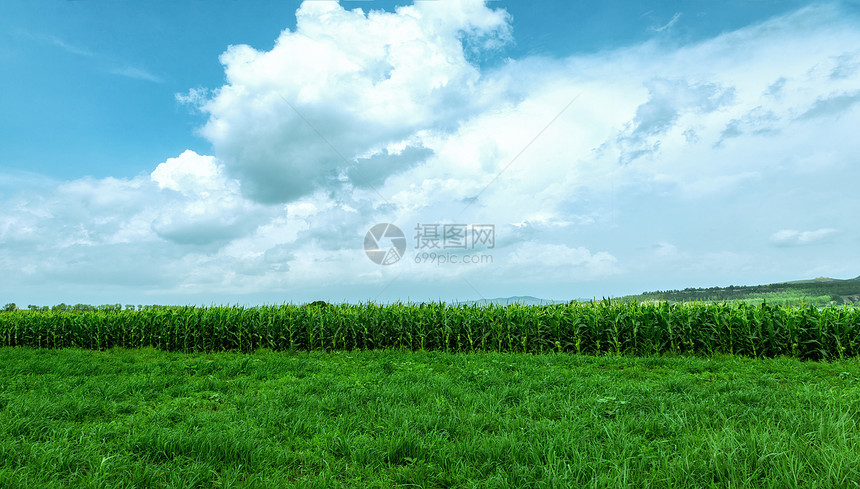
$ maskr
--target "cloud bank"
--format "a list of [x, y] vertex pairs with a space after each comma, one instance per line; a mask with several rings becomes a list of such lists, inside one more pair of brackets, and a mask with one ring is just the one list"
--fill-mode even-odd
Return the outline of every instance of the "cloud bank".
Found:
[[[858, 21], [837, 4], [822, 4], [691, 45], [671, 46], [657, 41], [587, 56], [510, 59], [483, 71], [477, 61], [513, 40], [511, 16], [480, 1], [422, 2], [392, 12], [347, 10], [335, 2], [305, 1], [296, 13], [296, 29], [283, 31], [268, 52], [234, 44], [221, 55], [226, 84], [176, 95], [178, 100], [209, 116], [200, 132], [215, 148], [212, 156], [187, 151], [134, 178], [81, 179], [17, 192], [0, 185], [0, 264], [6, 276], [4, 294], [75, 291], [88, 297], [146, 296], [169, 302], [246, 297], [255, 302], [323, 298], [338, 300], [449, 298], [478, 291], [485, 297], [525, 294], [556, 298], [602, 295], [681, 286], [783, 280], [829, 274], [855, 277], [860, 260], [850, 253], [860, 242], [854, 223], [860, 209], [853, 186], [860, 176], [856, 130], [860, 124], [858, 68], [860, 60]], [[497, 236], [492, 262], [466, 266], [432, 266], [417, 262], [412, 232], [417, 223], [494, 223]], [[393, 267], [379, 267], [362, 255], [363, 234], [378, 221], [399, 224], [411, 242], [405, 258]], [[826, 247], [828, 257], [810, 250], [813, 243]], [[663, 30], [684, 18], [678, 13]]]

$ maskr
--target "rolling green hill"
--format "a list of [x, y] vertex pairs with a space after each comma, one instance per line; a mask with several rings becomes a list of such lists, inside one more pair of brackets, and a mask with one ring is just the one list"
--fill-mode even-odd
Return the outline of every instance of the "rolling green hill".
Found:
[[699, 288], [688, 288], [681, 290], [671, 290], [647, 292], [636, 295], [621, 297], [622, 300], [682, 302], [695, 301], [758, 302], [765, 301], [778, 304], [791, 305], [803, 303], [824, 305], [831, 304], [860, 303], [860, 275], [859, 277], [844, 280], [825, 277], [764, 285]]

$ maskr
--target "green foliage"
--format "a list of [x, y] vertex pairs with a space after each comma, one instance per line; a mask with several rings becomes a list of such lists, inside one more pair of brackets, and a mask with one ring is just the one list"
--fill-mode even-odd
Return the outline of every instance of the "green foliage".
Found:
[[811, 364], [792, 359], [585, 356], [482, 353], [469, 355], [398, 351], [340, 352], [171, 353], [148, 349], [98, 351], [0, 348], [0, 488], [259, 488], [853, 488], [860, 479], [860, 363], [857, 359]]
[[860, 308], [852, 306], [824, 307], [784, 307], [769, 305], [701, 303], [667, 304], [600, 302], [539, 306], [507, 305], [447, 305], [440, 303], [378, 305], [371, 303], [357, 305], [233, 307], [168, 307], [146, 306], [139, 310], [105, 307], [94, 310], [63, 309], [7, 312], [0, 317], [0, 346], [29, 346], [45, 348], [80, 348], [95, 349], [152, 347], [168, 351], [252, 351], [262, 347], [273, 350], [368, 350], [385, 348], [455, 352], [491, 351], [521, 353], [567, 352], [592, 355], [731, 354], [754, 357], [788, 356], [807, 360], [834, 359], [860, 356]]
[[789, 306], [798, 305], [860, 304], [860, 277], [844, 280], [822, 278], [813, 280], [750, 286], [737, 286], [701, 288], [687, 288], [683, 290], [671, 290], [648, 292], [637, 295], [624, 297], [620, 300], [635, 301], [660, 301], [679, 302], [702, 301], [731, 302], [745, 301], [758, 303], [764, 300], [771, 303]]

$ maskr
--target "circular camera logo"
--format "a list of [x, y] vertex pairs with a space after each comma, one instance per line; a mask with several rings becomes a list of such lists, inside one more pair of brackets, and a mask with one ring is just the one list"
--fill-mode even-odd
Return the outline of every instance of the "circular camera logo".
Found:
[[402, 230], [393, 224], [385, 223], [381, 223], [374, 226], [367, 232], [364, 242], [364, 248], [367, 255], [374, 263], [381, 265], [390, 265], [395, 263], [401, 259], [405, 252], [406, 248], [406, 238]]

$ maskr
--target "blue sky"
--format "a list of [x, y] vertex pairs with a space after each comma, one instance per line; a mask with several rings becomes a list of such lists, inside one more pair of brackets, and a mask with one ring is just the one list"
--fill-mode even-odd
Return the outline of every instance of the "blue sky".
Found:
[[[860, 274], [857, 222], [858, 143], [851, 129], [860, 123], [860, 9], [857, 2], [754, 1], [709, 2], [542, 2], [441, 0], [434, 2], [123, 2], [10, 0], [0, 3], [0, 223], [0, 299], [18, 303], [174, 303], [462, 299], [524, 295], [558, 299], [624, 294], [655, 289], [770, 282], [826, 275], [847, 278]], [[497, 242], [479, 265], [422, 263], [414, 228], [419, 224], [494, 224]], [[384, 267], [370, 261], [363, 251], [365, 232], [380, 221], [402, 227], [410, 245], [400, 262]], [[455, 248], [443, 255], [461, 261], [463, 253]]]
[[[205, 139], [195, 137], [194, 130], [204, 120], [177, 105], [172, 95], [196, 87], [219, 87], [225, 75], [217, 57], [231, 44], [247, 44], [259, 49], [271, 49], [277, 35], [285, 28], [295, 29], [295, 12], [301, 2], [271, 1], [237, 2], [168, 1], [136, 2], [8, 0], [0, 3], [0, 24], [3, 71], [20, 75], [0, 78], [4, 115], [0, 143], [6, 150], [3, 163], [7, 169], [36, 172], [63, 179], [85, 176], [132, 176], [187, 148], [206, 152], [210, 146]], [[566, 56], [615, 48], [655, 38], [673, 44], [698, 40], [791, 10], [806, 1], [662, 2], [597, 1], [589, 2], [548, 1], [536, 4], [522, 1], [491, 1], [492, 8], [503, 8], [512, 14], [514, 41], [481, 61], [486, 64], [499, 63], [506, 56], [519, 58], [531, 55]], [[382, 1], [343, 2], [344, 8], [383, 9], [390, 11], [404, 2]], [[679, 14], [671, 32], [656, 30], [669, 24]]]

